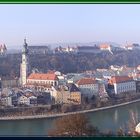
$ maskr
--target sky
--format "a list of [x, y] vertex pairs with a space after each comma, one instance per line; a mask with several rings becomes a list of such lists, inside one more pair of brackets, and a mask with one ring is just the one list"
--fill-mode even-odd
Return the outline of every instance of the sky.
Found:
[[89, 42], [104, 41], [104, 42], [108, 41], [115, 42], [121, 44], [126, 43], [140, 43], [140, 5], [134, 4], [10, 4], [0, 4], [0, 43], [6, 43], [7, 47], [12, 48], [15, 46], [23, 46], [23, 39], [26, 37], [29, 45], [41, 44], [62, 43], [84, 43]]

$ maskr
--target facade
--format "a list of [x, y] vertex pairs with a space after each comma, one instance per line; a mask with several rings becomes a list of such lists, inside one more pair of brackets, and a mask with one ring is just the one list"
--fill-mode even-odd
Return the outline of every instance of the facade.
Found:
[[11, 87], [9, 88], [18, 87], [19, 85], [19, 79], [15, 79], [17, 78], [13, 79], [7, 78], [9, 79], [5, 78], [2, 78], [1, 81], [1, 85], [0, 86], [3, 90], [3, 88]]
[[29, 97], [30, 105], [36, 105], [37, 103], [37, 97], [33, 96], [31, 96]]
[[35, 83], [27, 83], [26, 86], [28, 88], [33, 89], [39, 92], [50, 92], [51, 91], [51, 87], [53, 87], [49, 84]]
[[4, 55], [6, 53], [7, 49], [5, 44], [1, 44], [0, 47], [0, 55]]
[[70, 94], [70, 101], [73, 103], [77, 104], [81, 104], [81, 93], [78, 87], [74, 84], [69, 84], [68, 86]]
[[75, 53], [75, 50], [77, 50], [73, 47], [67, 46], [69, 47], [64, 47], [58, 46], [60, 47], [55, 48], [55, 53]]
[[30, 105], [30, 99], [27, 97], [23, 95], [19, 97], [18, 100], [18, 104]]
[[46, 54], [50, 53], [50, 50], [48, 46], [28, 46], [29, 52], [29, 54]]
[[140, 81], [138, 79], [136, 82], [136, 92], [140, 92]]
[[27, 79], [27, 83], [26, 86], [32, 85], [35, 86], [45, 86], [43, 87], [48, 86], [57, 86], [58, 84], [58, 80], [57, 76], [53, 73], [32, 73], [32, 75], [31, 73]]
[[108, 97], [108, 95], [106, 91], [105, 84], [103, 83], [99, 83], [99, 97], [102, 98]]
[[57, 92], [56, 95], [57, 93], [55, 100], [56, 103], [61, 103], [59, 104], [64, 103], [70, 104], [68, 103], [77, 104], [81, 104], [81, 93], [77, 86], [74, 84], [69, 84], [66, 86], [61, 86], [58, 90], [57, 88]]
[[5, 106], [12, 106], [12, 98], [9, 96], [4, 96], [6, 97], [2, 97], [1, 100], [1, 104]]
[[76, 82], [76, 84], [79, 88], [81, 92], [84, 96], [91, 97], [94, 95], [98, 95], [97, 94], [99, 90], [97, 81], [93, 78], [84, 78], [80, 79], [80, 80]]
[[109, 51], [111, 51], [111, 45], [107, 44], [102, 44], [98, 47], [100, 47], [100, 50]]
[[98, 46], [94, 45], [96, 46], [77, 46], [77, 53], [95, 53], [96, 54], [101, 52]]
[[59, 89], [61, 90], [57, 90], [57, 95], [55, 99], [55, 103], [56, 103], [60, 104], [65, 103], [69, 104], [70, 102], [71, 101], [67, 99], [70, 99], [70, 95], [69, 91], [64, 89]]
[[47, 105], [51, 104], [51, 97], [50, 93], [43, 93], [37, 96], [37, 104], [41, 104], [44, 105], [45, 104], [49, 104]]
[[109, 78], [109, 85], [112, 85], [114, 89], [114, 93], [117, 94], [127, 92], [136, 92], [136, 84], [132, 77], [124, 76], [113, 76], [113, 78], [112, 76], [110, 80]]
[[24, 44], [22, 52], [22, 62], [20, 68], [20, 75], [21, 85], [24, 86], [25, 85], [27, 81], [27, 77], [29, 73], [29, 60], [28, 56], [29, 58], [28, 54], [29, 56], [28, 45], [26, 42], [26, 39], [24, 39]]

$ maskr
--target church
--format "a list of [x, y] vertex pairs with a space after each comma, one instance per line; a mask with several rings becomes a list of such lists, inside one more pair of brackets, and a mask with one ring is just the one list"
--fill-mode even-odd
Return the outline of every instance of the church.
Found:
[[20, 66], [20, 82], [21, 86], [24, 86], [25, 85], [27, 80], [27, 76], [28, 76], [30, 72], [29, 69], [30, 71], [29, 66], [29, 56], [28, 45], [26, 41], [26, 39], [24, 39], [24, 43], [22, 53], [22, 62]]
[[29, 50], [28, 45], [26, 41], [26, 39], [24, 39], [24, 43], [22, 53], [22, 62], [20, 66], [20, 83], [22, 87], [23, 87], [31, 88], [32, 87], [36, 89], [46, 89], [46, 87], [52, 88], [50, 87], [52, 86], [57, 86], [58, 84], [58, 78], [56, 74], [54, 73], [31, 73], [31, 71], [29, 59]]

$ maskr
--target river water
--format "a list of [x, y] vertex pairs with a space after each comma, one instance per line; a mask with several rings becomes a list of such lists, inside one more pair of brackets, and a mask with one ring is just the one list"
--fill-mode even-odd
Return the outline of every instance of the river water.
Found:
[[[139, 121], [140, 115], [140, 102], [136, 102], [138, 103], [135, 103], [119, 107], [95, 112], [86, 113], [86, 114], [89, 118], [91, 123], [92, 124], [100, 129], [99, 130], [106, 132], [109, 130], [115, 131], [116, 130], [121, 127], [123, 128], [127, 127], [128, 122], [130, 119], [130, 115], [132, 111], [136, 114], [137, 114]], [[45, 118], [47, 119], [42, 119], [26, 120], [4, 121], [0, 121], [0, 135], [7, 136], [24, 136], [35, 135], [42, 136], [47, 135], [48, 130], [52, 128], [53, 128], [53, 123], [55, 119], [56, 118]]]

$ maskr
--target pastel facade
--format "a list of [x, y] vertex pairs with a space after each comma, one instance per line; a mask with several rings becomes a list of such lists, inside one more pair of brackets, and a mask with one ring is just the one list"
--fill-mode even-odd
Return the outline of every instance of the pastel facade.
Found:
[[99, 90], [98, 84], [95, 79], [91, 78], [84, 78], [80, 79], [80, 80], [76, 82], [76, 84], [79, 88], [81, 92], [84, 96], [92, 97], [92, 96], [97, 94]]
[[114, 90], [115, 94], [118, 94], [126, 92], [136, 92], [136, 84], [132, 77], [124, 76], [114, 76], [109, 80], [109, 84], [114, 86]]

